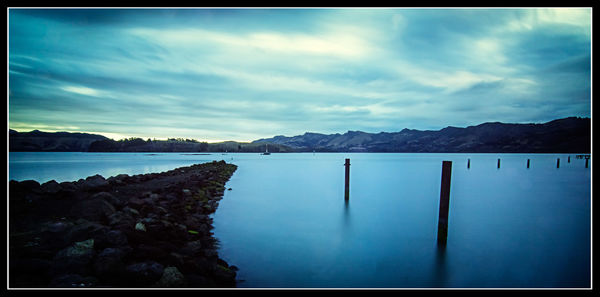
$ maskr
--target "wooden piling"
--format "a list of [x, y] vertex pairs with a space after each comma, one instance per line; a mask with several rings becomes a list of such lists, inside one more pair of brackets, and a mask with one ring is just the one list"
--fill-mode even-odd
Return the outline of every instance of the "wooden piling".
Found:
[[345, 161], [345, 200], [349, 200], [349, 181], [350, 163], [350, 159], [346, 158]]
[[468, 169], [470, 169], [470, 159], [468, 159], [467, 166]]
[[443, 161], [442, 168], [441, 188], [440, 193], [439, 215], [438, 224], [438, 236], [437, 241], [439, 245], [445, 246], [447, 241], [448, 223], [449, 199], [451, 179], [452, 161]]
[[560, 164], [560, 158], [557, 158], [557, 163], [556, 167], [559, 168]]
[[589, 158], [586, 158], [585, 161], [585, 168], [589, 168], [588, 167]]
[[568, 156], [568, 158], [567, 162], [570, 163], [570, 156]]
[[500, 166], [500, 157], [497, 161], [497, 167], [499, 170]]
[[530, 159], [527, 159], [527, 167], [529, 170], [530, 166]]

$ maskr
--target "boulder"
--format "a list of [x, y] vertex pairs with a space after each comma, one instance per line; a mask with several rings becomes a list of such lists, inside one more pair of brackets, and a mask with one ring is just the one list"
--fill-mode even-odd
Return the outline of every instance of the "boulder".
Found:
[[82, 182], [81, 183], [81, 188], [85, 190], [97, 190], [104, 187], [108, 186], [110, 184], [100, 175], [96, 174], [96, 175], [88, 177]]
[[109, 216], [116, 212], [115, 207], [102, 198], [94, 197], [96, 198], [85, 199], [78, 201], [72, 206], [71, 211], [71, 215], [78, 217], [83, 218], [90, 221], [99, 222], [108, 222]]
[[98, 255], [93, 265], [94, 271], [99, 277], [104, 278], [113, 279], [120, 276], [124, 273], [125, 266], [122, 261], [124, 253], [121, 249], [115, 248], [106, 248]]
[[201, 254], [202, 254], [202, 245], [200, 241], [190, 241], [192, 242], [187, 242], [185, 246], [179, 250], [179, 254], [190, 256], [195, 256]]
[[123, 207], [125, 203], [118, 198], [111, 194], [107, 192], [100, 192], [93, 195], [92, 195], [91, 199], [102, 199], [109, 203], [116, 208], [121, 208]]
[[61, 185], [54, 180], [51, 180], [41, 185], [41, 189], [43, 192], [53, 194], [59, 192], [61, 189]]
[[91, 264], [95, 255], [94, 246], [94, 240], [90, 239], [84, 241], [78, 242], [58, 252], [53, 259], [53, 267], [54, 274], [62, 274], [69, 273], [85, 275], [89, 274], [91, 271]]
[[158, 287], [165, 287], [169, 288], [176, 287], [183, 287], [186, 283], [184, 275], [175, 267], [168, 267], [164, 269], [161, 279], [153, 286]]
[[80, 241], [91, 238], [104, 237], [107, 231], [107, 227], [97, 223], [88, 221], [83, 219], [78, 219], [75, 223], [68, 231], [66, 237], [69, 242]]
[[162, 277], [164, 270], [164, 266], [157, 262], [153, 261], [147, 261], [145, 262], [137, 263], [126, 266], [126, 279], [131, 287], [148, 287], [154, 284]]
[[113, 247], [127, 246], [128, 242], [127, 237], [122, 231], [118, 230], [110, 230], [110, 231], [106, 233], [106, 240], [108, 244], [109, 245]]

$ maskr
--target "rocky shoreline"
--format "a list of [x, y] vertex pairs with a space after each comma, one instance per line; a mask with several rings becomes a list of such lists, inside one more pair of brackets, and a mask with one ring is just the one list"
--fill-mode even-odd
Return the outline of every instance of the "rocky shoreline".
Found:
[[208, 163], [179, 168], [165, 172], [129, 176], [123, 174], [106, 179], [98, 174], [75, 182], [62, 182], [50, 181], [43, 184], [31, 180], [18, 182], [13, 180], [9, 181], [9, 288], [47, 288], [51, 287], [68, 288], [149, 288], [153, 287], [202, 288], [235, 287], [236, 268], [218, 257], [218, 244], [213, 236], [210, 214], [214, 213], [225, 191], [225, 184], [236, 169], [236, 165], [213, 161]]

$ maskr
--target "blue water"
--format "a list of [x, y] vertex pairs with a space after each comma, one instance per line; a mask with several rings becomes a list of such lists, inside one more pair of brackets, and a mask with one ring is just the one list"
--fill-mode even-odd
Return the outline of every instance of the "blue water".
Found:
[[[589, 288], [591, 275], [591, 168], [585, 168], [585, 160], [560, 154], [311, 154], [226, 154], [197, 155], [174, 153], [161, 154], [131, 153], [9, 153], [9, 179], [33, 179], [43, 182], [53, 179], [59, 181], [74, 180], [95, 174], [107, 177], [121, 173], [132, 174], [166, 171], [178, 167], [215, 160], [225, 160], [239, 166], [227, 185], [228, 189], [214, 216], [215, 236], [220, 242], [220, 256], [238, 268], [238, 287], [292, 288], [410, 288], [450, 287], [457, 288]], [[440, 250], [436, 243], [442, 160], [453, 160], [447, 247]], [[344, 201], [344, 158], [351, 158], [349, 202]], [[560, 168], [556, 168], [556, 158], [560, 158]], [[531, 159], [530, 168], [526, 168], [527, 159]], [[467, 170], [467, 157], [472, 161]], [[496, 168], [499, 157], [502, 165]]]

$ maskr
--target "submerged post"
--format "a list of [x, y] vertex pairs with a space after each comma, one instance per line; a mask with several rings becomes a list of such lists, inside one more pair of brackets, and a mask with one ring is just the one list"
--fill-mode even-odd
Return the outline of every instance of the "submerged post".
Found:
[[557, 158], [557, 163], [556, 167], [559, 168], [560, 164], [560, 158]]
[[350, 159], [346, 158], [345, 161], [345, 200], [349, 200], [349, 179], [350, 163]]
[[470, 159], [468, 159], [467, 166], [468, 169], [470, 169]]
[[448, 223], [449, 199], [451, 179], [452, 161], [443, 161], [442, 168], [442, 174], [440, 196], [439, 212], [438, 227], [438, 236], [437, 240], [439, 245], [445, 246], [447, 241]]
[[498, 158], [497, 163], [497, 167], [499, 170], [500, 166], [500, 158]]
[[586, 158], [585, 161], [585, 168], [589, 168], [588, 167], [589, 158]]
[[568, 156], [567, 162], [570, 163], [570, 156]]
[[530, 166], [530, 159], [527, 159], [527, 167], [529, 170]]

